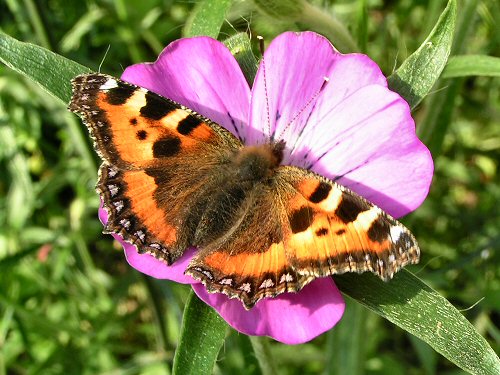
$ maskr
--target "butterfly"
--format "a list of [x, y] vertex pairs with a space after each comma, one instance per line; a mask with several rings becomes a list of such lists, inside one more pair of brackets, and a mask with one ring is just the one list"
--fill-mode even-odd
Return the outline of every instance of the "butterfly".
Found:
[[170, 265], [182, 256], [188, 247], [198, 248], [185, 273], [202, 282], [209, 292], [219, 292], [240, 300], [248, 310], [263, 298], [276, 296], [285, 292], [296, 292], [316, 278], [349, 272], [371, 271], [386, 281], [405, 265], [418, 263], [420, 251], [414, 236], [399, 222], [379, 208], [352, 191], [323, 176], [299, 167], [281, 164], [286, 146], [283, 141], [272, 141], [259, 145], [245, 145], [229, 131], [188, 108], [145, 89], [104, 74], [93, 73], [76, 77], [72, 82], [73, 93], [69, 109], [79, 115], [88, 128], [96, 150], [102, 160], [96, 188], [109, 215], [104, 232], [118, 234], [126, 241], [135, 245], [139, 253], [148, 253]]

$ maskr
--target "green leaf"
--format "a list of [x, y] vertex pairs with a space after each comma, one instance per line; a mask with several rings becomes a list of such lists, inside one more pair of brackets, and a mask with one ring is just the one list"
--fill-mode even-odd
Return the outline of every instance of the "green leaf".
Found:
[[252, 345], [254, 355], [257, 358], [262, 375], [279, 375], [276, 364], [276, 360], [273, 356], [270, 349], [269, 340], [267, 337], [250, 336], [249, 338]]
[[[329, 353], [326, 360], [325, 374], [339, 374], [360, 375], [364, 374], [366, 359], [366, 341], [367, 319], [368, 310], [352, 299], [346, 298], [345, 300], [347, 313], [343, 315], [342, 320], [331, 330], [327, 334], [327, 345], [326, 352]], [[337, 370], [342, 368], [342, 371]]]
[[203, 35], [217, 38], [221, 27], [225, 19], [225, 16], [232, 2], [231, 0], [220, 0], [216, 1], [210, 0], [205, 0], [199, 2], [194, 9], [184, 28], [183, 35], [189, 37]]
[[[423, 121], [417, 126], [417, 134], [422, 141], [429, 149], [434, 156], [439, 155], [445, 135], [452, 120], [452, 116], [455, 105], [455, 99], [463, 83], [463, 78], [458, 78], [454, 80], [442, 82], [435, 90], [436, 93], [429, 102], [427, 110], [427, 114]], [[456, 55], [461, 54], [467, 44], [466, 42], [468, 34], [476, 23], [474, 22], [477, 12], [478, 0], [465, 0], [461, 5], [460, 16], [451, 55]]]
[[357, 22], [356, 20], [357, 26], [357, 31], [356, 35], [357, 39], [357, 43], [359, 46], [361, 52], [366, 53], [367, 49], [368, 39], [368, 6], [366, 0], [362, 0], [358, 2], [356, 14]]
[[187, 375], [191, 374], [195, 375], [212, 374], [213, 368], [219, 351], [223, 343], [227, 326], [225, 322], [214, 309], [203, 302], [192, 291], [185, 306], [181, 331], [181, 337], [175, 354], [173, 366], [173, 375]]
[[0, 33], [0, 60], [9, 67], [38, 83], [42, 88], [67, 104], [71, 96], [71, 86], [70, 82], [73, 77], [79, 74], [91, 72], [90, 69], [73, 61], [59, 55], [39, 46], [19, 41], [5, 34]]
[[347, 274], [336, 276], [335, 281], [340, 290], [383, 317], [404, 329], [427, 343], [437, 351], [461, 368], [473, 374], [495, 375], [500, 373], [500, 360], [484, 338], [477, 332], [472, 324], [452, 305], [442, 296], [408, 271], [404, 270], [397, 274], [391, 282], [384, 282], [374, 275], [366, 273], [361, 275]]
[[244, 74], [247, 81], [250, 87], [252, 86], [258, 67], [258, 63], [256, 58], [252, 51], [251, 46], [250, 39], [246, 33], [238, 33], [224, 40], [224, 43], [228, 48], [237, 61]]
[[445, 78], [463, 77], [470, 76], [487, 76], [500, 77], [500, 58], [486, 55], [464, 55], [462, 56], [454, 56], [450, 58], [443, 73], [442, 77]]
[[409, 104], [412, 109], [416, 107], [420, 102], [429, 92], [439, 77], [446, 64], [451, 49], [456, 18], [456, 0], [450, 0], [435, 26], [428, 37], [416, 51], [404, 61], [402, 65], [388, 79], [389, 87], [400, 94]]

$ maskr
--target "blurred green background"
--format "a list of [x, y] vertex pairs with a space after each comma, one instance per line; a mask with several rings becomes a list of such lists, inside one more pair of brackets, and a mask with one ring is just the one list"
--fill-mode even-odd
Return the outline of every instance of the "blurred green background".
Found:
[[[99, 161], [82, 124], [66, 108], [32, 82], [0, 64], [0, 374], [123, 374], [169, 374], [179, 335], [182, 312], [190, 287], [145, 277], [128, 266], [119, 245], [101, 233], [102, 226], [97, 218], [98, 198], [94, 191]], [[498, 354], [500, 347], [500, 183], [498, 167], [500, 160], [500, 79], [492, 77], [474, 76], [441, 80], [414, 112], [417, 126], [435, 126], [443, 131], [423, 138], [433, 152], [436, 169], [431, 191], [425, 203], [415, 212], [401, 220], [418, 238], [423, 255], [420, 265], [411, 270], [451, 301], [474, 325]], [[35, 43], [95, 69], [118, 77], [126, 66], [137, 62], [152, 61], [171, 40], [181, 37], [197, 3], [184, 1], [152, 0], [87, 0], [0, 0], [0, 30], [20, 40]], [[457, 374], [464, 373], [424, 343], [348, 299], [347, 313], [336, 328], [307, 344], [291, 347], [271, 341], [270, 349], [280, 374]], [[446, 1], [311, 1], [327, 20], [333, 16], [346, 28], [358, 50], [367, 53], [388, 75], [423, 42], [446, 5]], [[475, 1], [459, 0], [459, 21], [456, 32], [462, 42], [453, 47], [452, 53], [500, 56], [500, 3], [495, 0]], [[267, 42], [283, 30], [325, 30], [313, 21], [261, 6], [263, 1], [234, 1], [220, 34], [221, 39], [241, 31], [264, 36]], [[248, 338], [230, 329], [215, 369], [216, 374], [261, 374]]]

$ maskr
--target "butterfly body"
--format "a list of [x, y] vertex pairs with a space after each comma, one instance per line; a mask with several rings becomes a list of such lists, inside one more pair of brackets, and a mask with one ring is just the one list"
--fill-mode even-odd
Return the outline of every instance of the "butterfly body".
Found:
[[227, 130], [183, 106], [144, 89], [103, 74], [92, 74], [77, 77], [73, 82], [73, 95], [69, 108], [80, 115], [88, 127], [102, 161], [97, 188], [109, 216], [104, 232], [120, 234], [126, 242], [134, 243], [140, 253], [149, 253], [171, 265], [192, 245], [199, 249], [185, 272], [206, 285], [208, 291], [224, 293], [233, 298], [239, 298], [249, 309], [261, 299], [285, 292], [296, 292], [316, 278], [351, 271], [357, 272], [372, 271], [387, 281], [404, 265], [418, 262], [419, 250], [414, 238], [407, 229], [380, 209], [353, 192], [322, 176], [301, 168], [281, 164], [287, 146], [281, 141], [264, 143], [260, 145], [245, 145]]
[[277, 166], [276, 161], [269, 148], [264, 146], [250, 148], [244, 147], [237, 151], [228, 154], [227, 159], [222, 159], [219, 165], [213, 168], [210, 174], [206, 176], [201, 191], [191, 193], [192, 201], [187, 201], [185, 205], [185, 218], [179, 219], [180, 229], [186, 228], [187, 245], [195, 246], [204, 249], [215, 248], [225, 242], [236, 231], [241, 231], [242, 222], [251, 210], [255, 209], [257, 202], [274, 189], [276, 184], [274, 170]]

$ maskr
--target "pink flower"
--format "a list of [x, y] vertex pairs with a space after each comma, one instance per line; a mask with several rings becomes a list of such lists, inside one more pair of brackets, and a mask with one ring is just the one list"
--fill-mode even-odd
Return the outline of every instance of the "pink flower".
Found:
[[[407, 103], [397, 94], [388, 89], [386, 79], [376, 64], [363, 54], [340, 54], [324, 37], [312, 32], [295, 33], [287, 32], [274, 39], [267, 49], [251, 90], [248, 85], [235, 59], [223, 44], [209, 37], [198, 37], [178, 40], [166, 47], [156, 62], [133, 65], [125, 70], [122, 79], [153, 91], [188, 107], [223, 126], [248, 144], [263, 143], [271, 134], [277, 139], [284, 139], [292, 151], [285, 155], [284, 163], [311, 169], [348, 187], [398, 218], [417, 208], [427, 195], [433, 172], [433, 162], [428, 150], [416, 136], [414, 123]], [[123, 245], [128, 262], [137, 270], [153, 277], [191, 284], [199, 297], [214, 308], [236, 330], [251, 335], [266, 335], [287, 344], [303, 343], [330, 329], [340, 320], [344, 310], [344, 302], [331, 277], [317, 279], [298, 293], [286, 293], [272, 299], [264, 299], [249, 311], [245, 310], [240, 301], [228, 299], [224, 294], [207, 294], [204, 286], [183, 273], [196, 249], [190, 249], [173, 266], [168, 266], [149, 255], [138, 254], [134, 246], [124, 242], [121, 237], [113, 235]], [[100, 216], [104, 223], [107, 219], [107, 213], [101, 207]]]

